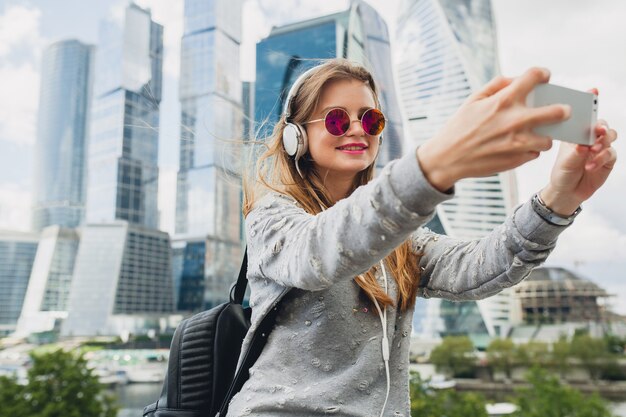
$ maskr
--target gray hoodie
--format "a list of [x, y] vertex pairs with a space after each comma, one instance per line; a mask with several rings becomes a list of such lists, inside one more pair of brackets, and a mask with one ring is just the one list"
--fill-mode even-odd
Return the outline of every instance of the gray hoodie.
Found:
[[[248, 253], [248, 278], [251, 291], [252, 325], [243, 342], [242, 353], [249, 346], [251, 334], [265, 315], [281, 299], [275, 326], [262, 353], [250, 370], [250, 377], [230, 403], [227, 416], [319, 416], [330, 414], [345, 416], [380, 416], [387, 390], [386, 372], [381, 352], [382, 324], [375, 312], [365, 310], [371, 304], [353, 278], [371, 268], [409, 237], [414, 251], [423, 250], [419, 296], [454, 300], [473, 300], [485, 298], [519, 282], [544, 261], [554, 247], [558, 235], [567, 227], [549, 224], [533, 210], [529, 200], [517, 207], [512, 215], [483, 239], [461, 240], [434, 233], [423, 227], [434, 215], [436, 205], [454, 196], [454, 190], [449, 194], [438, 191], [426, 180], [417, 161], [415, 147], [412, 152], [387, 164], [379, 176], [316, 216], [309, 214], [289, 196], [272, 192], [261, 198], [246, 217], [246, 234]], [[387, 307], [387, 333], [390, 344], [389, 366], [391, 389], [383, 415], [410, 417], [409, 386], [409, 350], [413, 310], [401, 312], [399, 308]], [[390, 268], [386, 265], [390, 298], [396, 299], [397, 287]], [[381, 268], [377, 267], [376, 275], [383, 288]]]

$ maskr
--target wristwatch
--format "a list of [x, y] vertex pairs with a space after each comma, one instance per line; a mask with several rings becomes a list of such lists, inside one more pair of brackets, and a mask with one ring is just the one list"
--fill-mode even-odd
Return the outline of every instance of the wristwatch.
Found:
[[573, 222], [575, 217], [581, 212], [582, 208], [580, 205], [573, 214], [568, 217], [564, 217], [554, 213], [550, 208], [546, 206], [544, 202], [540, 199], [539, 193], [535, 193], [532, 198], [531, 203], [533, 208], [543, 219], [552, 224], [560, 226], [565, 226], [569, 225]]

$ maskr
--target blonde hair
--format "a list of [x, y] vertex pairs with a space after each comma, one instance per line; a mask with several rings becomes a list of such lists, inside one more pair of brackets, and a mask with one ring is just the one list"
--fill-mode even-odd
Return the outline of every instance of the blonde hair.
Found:
[[[267, 149], [256, 161], [253, 185], [243, 174], [243, 216], [246, 217], [256, 202], [264, 195], [271, 190], [293, 197], [307, 213], [315, 215], [322, 211], [320, 206], [331, 207], [334, 203], [322, 179], [314, 168], [308, 151], [298, 162], [304, 178], [298, 174], [293, 160], [286, 152], [282, 143], [282, 137], [286, 124], [283, 115], [274, 127], [273, 131], [263, 144]], [[377, 107], [380, 107], [376, 85], [370, 72], [362, 66], [341, 58], [326, 60], [303, 81], [291, 100], [290, 122], [299, 123], [309, 120], [317, 107], [323, 87], [329, 82], [335, 80], [360, 80], [371, 89]], [[392, 272], [398, 288], [398, 296], [396, 301], [403, 312], [414, 306], [420, 275], [419, 260], [423, 253], [417, 254], [412, 253], [409, 238], [390, 253], [385, 259]], [[385, 293], [376, 280], [374, 273], [377, 263], [370, 270], [363, 274], [364, 281], [355, 277], [355, 281], [371, 300], [376, 299], [381, 306], [395, 306], [394, 300]], [[350, 190], [349, 194], [362, 185], [366, 184], [374, 178], [375, 163], [357, 174]]]

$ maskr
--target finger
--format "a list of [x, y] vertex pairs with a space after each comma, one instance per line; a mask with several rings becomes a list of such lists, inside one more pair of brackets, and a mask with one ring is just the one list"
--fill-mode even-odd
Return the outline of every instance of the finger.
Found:
[[615, 148], [609, 147], [604, 150], [589, 161], [585, 165], [585, 169], [592, 171], [599, 168], [603, 168], [612, 169], [616, 161], [617, 155]]
[[529, 144], [529, 148], [531, 152], [542, 152], [547, 151], [551, 149], [553, 145], [553, 141], [552, 137], [533, 134], [529, 139], [528, 144]]
[[609, 126], [607, 121], [603, 119], [598, 119], [595, 126], [596, 130], [596, 133], [599, 129], [600, 131], [603, 130], [607, 131], [609, 130]]
[[513, 142], [503, 143], [503, 144], [508, 152], [520, 154], [531, 152], [543, 152], [551, 149], [553, 145], [553, 141], [552, 137], [539, 135], [527, 130], [511, 136]]
[[599, 94], [599, 93], [598, 89], [594, 87], [594, 88], [587, 90], [587, 92], [590, 92], [596, 95], [597, 97]]
[[528, 108], [524, 113], [524, 115], [521, 119], [522, 124], [533, 128], [536, 125], [557, 123], [569, 118], [571, 114], [571, 106], [562, 104], [553, 104], [555, 105], [544, 106], [533, 108]]
[[533, 67], [529, 69], [522, 75], [516, 78], [511, 84], [510, 89], [512, 94], [520, 99], [524, 100], [530, 91], [539, 84], [548, 82], [550, 78], [550, 72], [547, 68]]
[[473, 101], [485, 98], [491, 96], [512, 83], [514, 79], [510, 78], [501, 76], [497, 76], [491, 80], [480, 89], [472, 94], [468, 97], [468, 101]]
[[596, 125], [596, 139], [594, 143], [591, 147], [591, 150], [596, 153], [611, 145], [617, 138], [617, 133], [615, 130], [606, 128], [606, 125]]

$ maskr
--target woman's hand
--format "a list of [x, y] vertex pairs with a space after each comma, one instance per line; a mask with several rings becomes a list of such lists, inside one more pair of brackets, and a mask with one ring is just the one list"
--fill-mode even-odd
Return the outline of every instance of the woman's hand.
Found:
[[535, 134], [531, 129], [541, 124], [557, 123], [568, 118], [571, 112], [569, 106], [558, 104], [534, 108], [525, 105], [527, 95], [537, 84], [549, 82], [550, 73], [547, 69], [531, 68], [521, 76], [514, 79], [502, 77], [495, 77], [480, 90], [470, 95], [451, 118], [433, 138], [418, 147], [417, 158], [426, 177], [432, 185], [442, 191], [448, 190], [457, 181], [463, 178], [487, 176], [512, 169], [538, 157], [542, 151], [549, 150], [552, 146], [552, 138]]
[[[565, 142], [561, 143], [555, 164], [552, 170], [549, 184], [540, 192], [540, 196], [547, 206], [556, 213], [566, 217], [572, 214], [581, 203], [586, 200], [598, 189], [603, 185], [615, 165], [617, 156], [616, 150], [612, 147], [612, 143], [617, 139], [617, 132], [609, 127], [606, 121], [600, 120], [595, 127], [596, 140], [593, 146], [577, 145]], [[597, 90], [593, 89], [593, 93], [598, 94]]]

